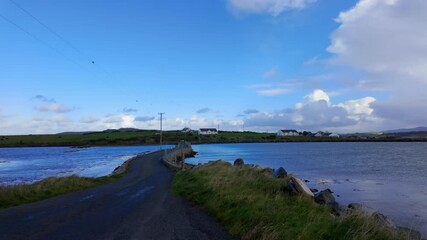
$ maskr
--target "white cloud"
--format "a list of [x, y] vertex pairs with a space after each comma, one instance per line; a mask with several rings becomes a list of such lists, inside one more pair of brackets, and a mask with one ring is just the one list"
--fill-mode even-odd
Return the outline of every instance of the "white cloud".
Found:
[[258, 130], [265, 130], [269, 131], [284, 128], [295, 128], [305, 130], [342, 130], [351, 131], [352, 127], [359, 129], [359, 123], [365, 124], [365, 128], [377, 123], [380, 119], [374, 116], [372, 106], [371, 106], [376, 100], [372, 97], [367, 97], [360, 99], [349, 100], [343, 103], [335, 104], [331, 103], [329, 95], [321, 89], [317, 89], [304, 97], [304, 102], [297, 103], [294, 108], [284, 110], [275, 112], [260, 112], [249, 115], [245, 119], [245, 125]]
[[330, 100], [329, 95], [327, 93], [320, 89], [315, 89], [313, 92], [305, 96], [304, 99], [308, 102], [312, 102], [325, 101], [329, 106]]
[[144, 122], [151, 121], [155, 119], [155, 117], [149, 116], [138, 116], [137, 118], [136, 116], [134, 120], [138, 122]]
[[276, 96], [285, 94], [289, 92], [289, 90], [285, 88], [271, 88], [273, 89], [268, 89], [258, 90], [256, 91], [258, 95], [267, 96]]
[[71, 108], [61, 104], [57, 103], [53, 103], [51, 104], [47, 104], [41, 105], [36, 107], [36, 110], [40, 112], [44, 112], [61, 113], [65, 113], [70, 112], [74, 110], [75, 110], [75, 108]]
[[87, 116], [80, 119], [80, 123], [84, 123], [88, 124], [97, 122], [101, 119], [100, 118], [94, 115], [89, 115], [91, 116]]
[[231, 8], [239, 12], [254, 13], [267, 13], [276, 16], [280, 14], [285, 11], [293, 9], [301, 9], [306, 7], [317, 0], [228, 0], [228, 3]]
[[330, 60], [333, 64], [346, 66], [362, 71], [365, 75], [358, 85], [366, 89], [378, 89], [389, 92], [389, 98], [382, 101], [372, 103], [373, 112], [378, 116], [386, 120], [385, 124], [394, 124], [401, 127], [423, 125], [427, 120], [427, 115], [420, 113], [423, 109], [427, 109], [427, 103], [424, 91], [427, 87], [427, 29], [424, 25], [427, 21], [427, 0], [361, 0], [351, 9], [341, 13], [337, 19], [340, 26], [331, 36], [331, 44], [327, 50], [336, 55]]

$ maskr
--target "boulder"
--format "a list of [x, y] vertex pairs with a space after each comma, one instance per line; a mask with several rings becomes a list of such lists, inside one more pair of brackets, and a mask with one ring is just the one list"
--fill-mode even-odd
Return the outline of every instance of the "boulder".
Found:
[[349, 204], [348, 205], [348, 209], [349, 209], [353, 210], [358, 211], [362, 210], [362, 205], [358, 203], [351, 203]]
[[325, 205], [330, 209], [332, 213], [336, 215], [340, 215], [341, 210], [339, 205], [336, 201], [334, 196], [333, 195], [331, 190], [330, 189], [326, 189], [326, 190], [321, 191], [315, 195], [314, 200], [315, 198], [315, 202], [320, 204]]
[[319, 203], [320, 204], [327, 204], [336, 202], [335, 198], [332, 193], [332, 192], [329, 188], [321, 191], [315, 195], [315, 202]]
[[291, 181], [290, 181], [284, 185], [282, 189], [284, 192], [289, 194], [292, 195], [298, 194], [298, 191], [297, 190]]
[[244, 166], [244, 162], [243, 159], [239, 158], [237, 158], [234, 162], [234, 164], [232, 165], [240, 167]]
[[319, 191], [319, 190], [315, 188], [310, 188], [310, 191], [314, 193], [320, 192]]
[[378, 212], [374, 212], [372, 215], [372, 217], [377, 223], [394, 228], [396, 228], [396, 225], [389, 219], [383, 214], [382, 214]]
[[280, 167], [274, 171], [272, 175], [275, 178], [283, 178], [287, 176], [287, 172], [286, 171], [283, 167]]
[[300, 194], [312, 197], [314, 197], [314, 194], [312, 192], [304, 182], [300, 179], [294, 176], [292, 176], [291, 179], [292, 184], [294, 185], [296, 189]]

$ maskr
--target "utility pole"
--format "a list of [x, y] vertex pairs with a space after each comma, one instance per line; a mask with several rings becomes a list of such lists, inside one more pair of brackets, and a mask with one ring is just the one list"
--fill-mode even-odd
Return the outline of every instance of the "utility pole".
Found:
[[161, 115], [160, 116], [160, 151], [162, 148], [162, 124], [163, 114], [164, 114], [166, 113], [162, 112], [157, 114]]

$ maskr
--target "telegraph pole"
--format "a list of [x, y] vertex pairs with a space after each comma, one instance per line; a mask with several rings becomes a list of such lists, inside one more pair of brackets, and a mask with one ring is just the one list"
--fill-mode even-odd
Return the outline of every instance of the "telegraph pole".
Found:
[[160, 151], [162, 148], [162, 121], [163, 115], [166, 113], [162, 112], [157, 114], [161, 115], [160, 116]]

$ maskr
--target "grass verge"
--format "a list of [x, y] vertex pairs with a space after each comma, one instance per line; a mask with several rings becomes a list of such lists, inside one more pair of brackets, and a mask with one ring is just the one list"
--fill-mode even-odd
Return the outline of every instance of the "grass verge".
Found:
[[58, 177], [50, 177], [34, 183], [32, 184], [26, 184], [11, 186], [0, 186], [0, 209], [37, 201], [68, 193], [85, 189], [107, 183], [111, 182], [124, 176], [126, 172], [120, 174], [95, 178], [81, 177], [74, 175], [66, 177], [56, 178]]
[[185, 197], [195, 204], [200, 206], [216, 217], [219, 222], [225, 227], [230, 234], [241, 239], [370, 239], [406, 239], [399, 231], [361, 212], [353, 212], [337, 217], [331, 214], [326, 207], [318, 205], [310, 198], [298, 196], [291, 196], [282, 192], [281, 188], [288, 179], [274, 179], [259, 169], [248, 167], [233, 167], [227, 162], [217, 161], [196, 167], [190, 170], [177, 172], [173, 182], [173, 191], [177, 194]]

